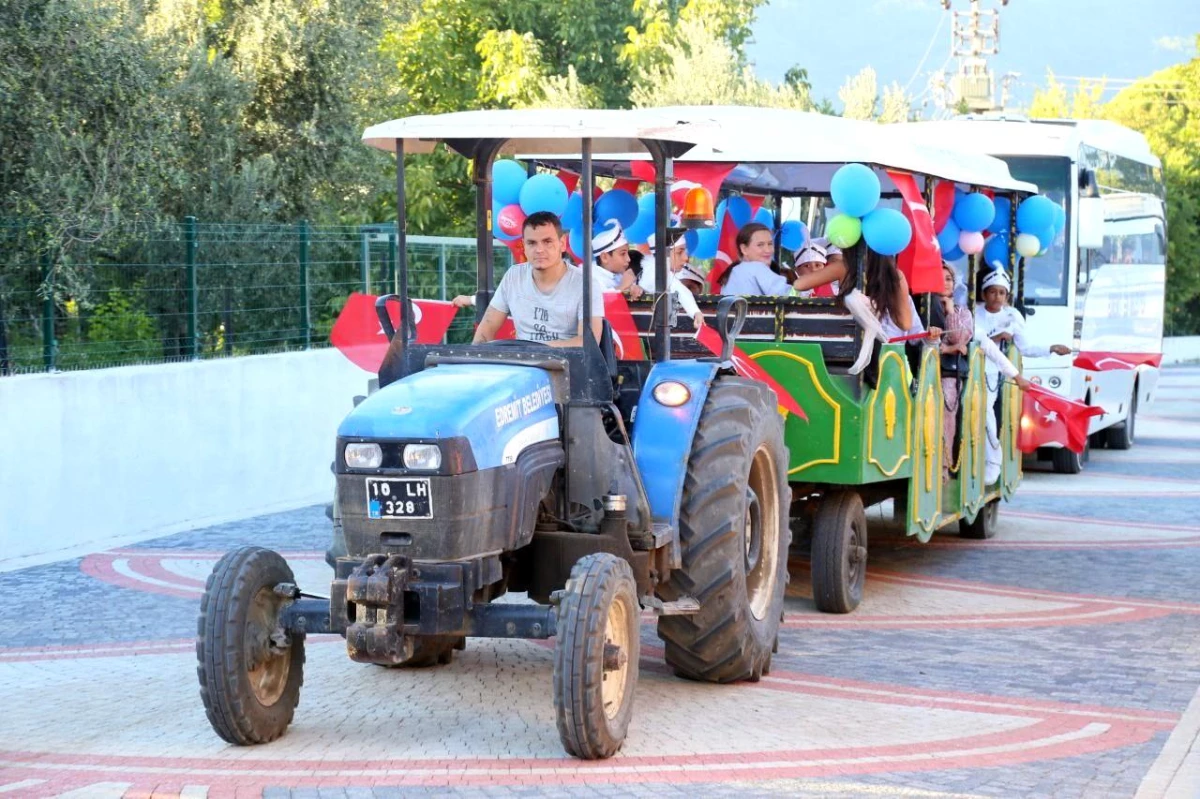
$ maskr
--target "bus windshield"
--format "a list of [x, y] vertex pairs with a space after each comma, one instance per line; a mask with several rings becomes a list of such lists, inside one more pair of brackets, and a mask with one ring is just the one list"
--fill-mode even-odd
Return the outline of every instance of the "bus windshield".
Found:
[[[1067, 302], [1068, 254], [1069, 223], [1044, 254], [1025, 259], [1024, 290], [1026, 299], [1034, 299], [1037, 305], [1065, 306]], [[1036, 184], [1043, 195], [1063, 206], [1069, 219], [1072, 213], [1069, 190], [1070, 182], [1070, 160], [1064, 157], [1032, 157], [1000, 156], [1008, 165], [1013, 177]]]

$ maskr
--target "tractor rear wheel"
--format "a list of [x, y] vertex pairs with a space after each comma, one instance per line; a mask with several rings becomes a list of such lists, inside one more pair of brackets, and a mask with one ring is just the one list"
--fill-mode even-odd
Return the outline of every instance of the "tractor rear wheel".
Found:
[[721, 378], [713, 384], [702, 412], [688, 461], [680, 517], [682, 568], [673, 570], [669, 581], [658, 590], [663, 599], [694, 598], [701, 607], [694, 615], [661, 616], [657, 632], [665, 643], [665, 659], [680, 677], [723, 683], [746, 679], [755, 680], [768, 671], [781, 620], [784, 592], [788, 581], [787, 555], [791, 537], [789, 514], [791, 494], [787, 479], [788, 457], [775, 395], [762, 383], [740, 378]]
[[632, 715], [634, 690], [638, 678], [640, 611], [633, 572], [625, 560], [609, 553], [596, 553], [580, 558], [573, 567], [559, 604], [553, 673], [554, 702], [560, 739], [569, 754], [582, 759], [607, 758], [616, 753], [624, 742]]
[[299, 699], [305, 655], [303, 635], [282, 631], [279, 615], [290, 598], [275, 590], [279, 584], [294, 584], [294, 575], [282, 555], [259, 547], [243, 547], [226, 554], [216, 565], [208, 578], [198, 620], [197, 657], [201, 697], [211, 726], [224, 741], [241, 746], [270, 742], [282, 735], [291, 721]]

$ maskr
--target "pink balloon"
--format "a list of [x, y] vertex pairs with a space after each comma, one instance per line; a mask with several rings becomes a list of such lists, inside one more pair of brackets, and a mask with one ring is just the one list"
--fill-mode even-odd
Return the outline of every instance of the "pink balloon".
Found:
[[985, 241], [982, 232], [969, 232], [963, 231], [959, 237], [959, 249], [965, 254], [972, 255], [980, 252], [984, 249]]
[[501, 208], [497, 222], [497, 227], [505, 234], [509, 236], [521, 236], [522, 228], [526, 215], [518, 204], [512, 204]]

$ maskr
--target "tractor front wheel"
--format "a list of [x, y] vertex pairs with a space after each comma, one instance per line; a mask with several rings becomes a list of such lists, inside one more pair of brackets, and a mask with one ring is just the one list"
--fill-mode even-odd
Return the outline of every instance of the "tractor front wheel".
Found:
[[257, 547], [244, 547], [227, 553], [215, 566], [207, 581], [198, 620], [197, 667], [203, 704], [212, 727], [223, 740], [239, 746], [266, 743], [282, 735], [290, 723], [299, 700], [305, 656], [303, 635], [285, 632], [280, 625], [280, 613], [291, 598], [275, 586], [294, 583], [293, 573], [284, 558], [276, 552]]
[[553, 682], [557, 727], [564, 747], [570, 755], [583, 759], [609, 758], [622, 747], [632, 717], [634, 690], [638, 678], [640, 609], [632, 570], [625, 560], [608, 553], [596, 553], [581, 558], [574, 566], [560, 599], [554, 657]]

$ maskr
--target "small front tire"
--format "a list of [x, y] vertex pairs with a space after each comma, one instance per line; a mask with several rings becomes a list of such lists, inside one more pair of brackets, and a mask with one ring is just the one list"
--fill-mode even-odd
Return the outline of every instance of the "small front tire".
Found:
[[275, 590], [279, 584], [294, 584], [294, 575], [282, 555], [259, 547], [243, 547], [226, 554], [216, 565], [208, 578], [198, 620], [197, 669], [203, 704], [212, 727], [223, 740], [240, 746], [267, 743], [281, 736], [292, 720], [303, 678], [304, 635], [284, 632], [280, 626], [280, 614], [290, 599]]
[[853, 491], [841, 491], [824, 498], [818, 508], [814, 522], [811, 558], [812, 590], [817, 609], [822, 612], [844, 614], [853, 611], [861, 602], [865, 581], [867, 553], [867, 523], [863, 503], [858, 493]]
[[582, 558], [574, 565], [559, 604], [557, 634], [554, 657], [553, 684], [557, 726], [564, 749], [573, 756], [589, 760], [611, 757], [624, 743], [632, 715], [634, 691], [638, 676], [640, 610], [632, 570], [626, 561], [608, 553], [595, 553]]
[[973, 521], [968, 522], [964, 519], [959, 521], [959, 533], [961, 538], [976, 540], [982, 540], [991, 539], [995, 534], [998, 522], [999, 500], [995, 499], [986, 503], [984, 507], [980, 509]]

